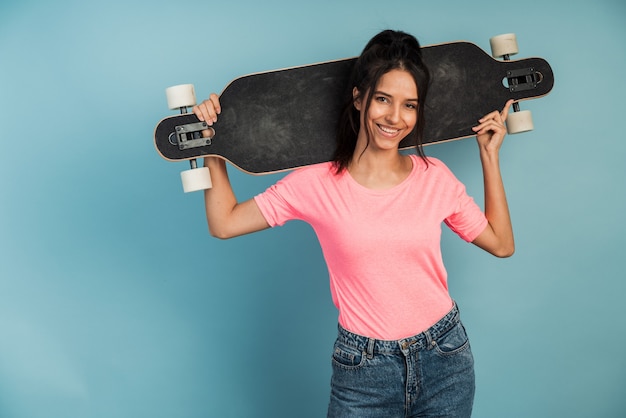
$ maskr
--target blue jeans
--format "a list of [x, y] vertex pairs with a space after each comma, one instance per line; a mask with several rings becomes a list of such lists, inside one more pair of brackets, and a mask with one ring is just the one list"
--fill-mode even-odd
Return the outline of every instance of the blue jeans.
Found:
[[454, 417], [470, 417], [473, 403], [475, 387], [474, 362], [466, 332], [460, 320], [458, 308], [455, 304], [452, 310], [431, 328], [416, 336], [396, 341], [377, 340], [353, 334], [340, 326], [332, 357], [331, 397], [327, 417], [337, 418]]

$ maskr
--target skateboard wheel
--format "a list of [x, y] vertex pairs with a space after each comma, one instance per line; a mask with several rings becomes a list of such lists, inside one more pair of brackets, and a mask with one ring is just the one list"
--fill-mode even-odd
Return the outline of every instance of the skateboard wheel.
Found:
[[207, 167], [201, 167], [188, 170], [181, 172], [181, 178], [184, 192], [186, 193], [209, 189], [212, 188], [212, 183], [209, 170]]
[[172, 86], [166, 89], [166, 95], [169, 109], [173, 110], [187, 107], [191, 107], [196, 105], [196, 99], [195, 90], [193, 84], [184, 84], [180, 85]]
[[507, 131], [509, 134], [513, 134], [525, 132], [533, 130], [534, 126], [531, 112], [528, 110], [521, 110], [523, 111], [514, 112], [509, 114], [506, 121]]
[[519, 51], [515, 33], [509, 33], [496, 36], [490, 38], [490, 44], [493, 58], [500, 58], [505, 56], [516, 55]]

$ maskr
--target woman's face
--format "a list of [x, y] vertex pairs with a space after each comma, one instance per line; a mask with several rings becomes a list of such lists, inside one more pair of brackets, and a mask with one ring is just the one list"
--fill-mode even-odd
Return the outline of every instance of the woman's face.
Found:
[[358, 96], [358, 90], [354, 90], [356, 108], [361, 114], [361, 129], [359, 133], [358, 141], [367, 141], [367, 133], [366, 128], [371, 134], [369, 146], [381, 149], [397, 149], [401, 140], [405, 138], [416, 126], [418, 115], [418, 93], [416, 84], [410, 72], [395, 69], [388, 72], [382, 76], [372, 97], [372, 101], [367, 115], [363, 114], [365, 107]]

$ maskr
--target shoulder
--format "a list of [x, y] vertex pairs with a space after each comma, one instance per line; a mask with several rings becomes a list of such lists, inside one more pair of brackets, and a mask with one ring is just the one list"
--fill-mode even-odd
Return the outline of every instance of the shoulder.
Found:
[[427, 162], [418, 156], [414, 156], [414, 160], [416, 165], [416, 170], [414, 170], [414, 177], [416, 183], [427, 188], [438, 195], [443, 195], [450, 193], [457, 195], [466, 189], [464, 185], [444, 162], [434, 157], [427, 157]]
[[426, 157], [426, 161], [417, 155], [412, 155], [413, 161], [416, 167], [416, 171], [421, 175], [426, 175], [430, 177], [444, 176], [442, 177], [450, 176], [455, 177], [453, 173], [445, 163], [439, 159], [434, 157]]
[[299, 196], [303, 198], [310, 197], [316, 194], [321, 190], [328, 188], [338, 177], [335, 173], [334, 166], [330, 163], [321, 163], [294, 169], [267, 190], [272, 191], [281, 195]]
[[337, 178], [332, 163], [323, 163], [292, 170], [283, 178], [255, 197], [258, 205], [270, 225], [281, 225], [288, 220], [293, 219], [306, 220], [312, 212], [326, 201], [331, 199], [319, 199], [322, 195], [327, 196], [329, 190], [337, 189], [331, 185]]
[[335, 176], [335, 169], [332, 163], [328, 162], [325, 162], [295, 169], [285, 176], [280, 182], [300, 183], [305, 182], [322, 181], [334, 178]]

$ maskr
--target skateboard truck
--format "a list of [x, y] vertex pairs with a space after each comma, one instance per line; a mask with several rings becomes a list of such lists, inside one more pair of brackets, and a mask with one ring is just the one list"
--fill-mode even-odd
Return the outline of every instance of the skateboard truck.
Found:
[[[541, 74], [535, 71], [533, 67], [529, 67], [531, 68], [517, 70], [507, 71], [507, 80], [510, 92], [514, 92], [535, 89], [542, 78]], [[508, 57], [504, 60], [511, 60]]]
[[[209, 145], [211, 145], [212, 137], [202, 137], [201, 132], [210, 129], [206, 122], [197, 122], [199, 123], [194, 123], [176, 126], [175, 131], [170, 136], [170, 143], [178, 146], [179, 150], [183, 150], [193, 148]], [[185, 110], [184, 112], [181, 108], [181, 114], [189, 113]]]
[[[524, 69], [507, 71], [507, 81], [508, 87], [511, 92], [517, 92], [525, 90], [535, 89], [542, 79], [542, 75], [532, 67]], [[515, 34], [510, 33], [496, 36], [490, 38], [490, 44], [493, 58], [501, 58], [505, 61], [510, 61], [512, 56], [519, 52], [518, 46]], [[508, 134], [512, 134], [530, 131], [534, 129], [531, 112], [527, 110], [521, 111], [518, 102], [513, 102], [513, 112], [508, 115], [506, 122]]]
[[[170, 134], [169, 139], [170, 143], [177, 146], [181, 150], [203, 146], [207, 145], [211, 145], [211, 137], [206, 138], [202, 137], [202, 131], [210, 129], [205, 122], [198, 122], [189, 124], [176, 126], [175, 131]], [[181, 179], [185, 193], [202, 190], [210, 189], [212, 185], [209, 169], [206, 167], [197, 167], [197, 159], [190, 159], [190, 169], [185, 171], [181, 172]], [[166, 89], [166, 95], [168, 103], [168, 107], [172, 110], [179, 109], [181, 114], [189, 113], [189, 107], [196, 106], [196, 98], [194, 86], [191, 84], [185, 84], [170, 87]]]

